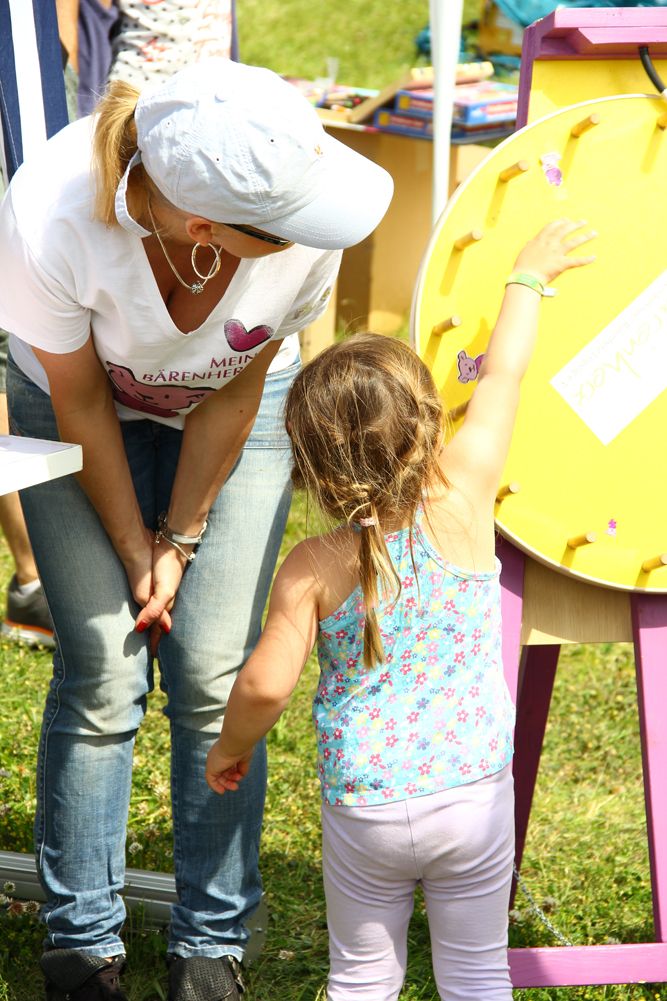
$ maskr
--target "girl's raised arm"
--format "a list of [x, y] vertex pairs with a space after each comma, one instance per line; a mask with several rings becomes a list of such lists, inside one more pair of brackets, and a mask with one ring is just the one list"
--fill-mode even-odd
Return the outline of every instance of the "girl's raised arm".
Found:
[[507, 284], [500, 311], [481, 366], [477, 385], [467, 409], [463, 425], [447, 447], [445, 463], [448, 474], [468, 472], [482, 491], [494, 496], [506, 460], [518, 405], [520, 384], [528, 366], [536, 341], [539, 313], [544, 288], [564, 271], [591, 263], [595, 256], [568, 256], [571, 252], [597, 235], [592, 231], [581, 232], [584, 222], [564, 219], [550, 223], [525, 245], [517, 257], [512, 275], [517, 280]]

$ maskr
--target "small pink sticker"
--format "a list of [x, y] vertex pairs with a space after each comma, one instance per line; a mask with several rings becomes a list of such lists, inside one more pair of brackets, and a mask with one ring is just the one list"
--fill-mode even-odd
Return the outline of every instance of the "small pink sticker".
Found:
[[615, 519], [611, 518], [608, 522], [608, 526], [605, 533], [611, 536], [615, 536], [616, 534], [617, 523]]
[[547, 153], [540, 157], [540, 161], [546, 178], [549, 183], [554, 186], [561, 186], [563, 178], [562, 172], [557, 162], [561, 159], [561, 155], [556, 152]]
[[475, 358], [470, 357], [464, 349], [457, 354], [458, 382], [465, 383], [476, 380], [484, 357], [483, 353]]

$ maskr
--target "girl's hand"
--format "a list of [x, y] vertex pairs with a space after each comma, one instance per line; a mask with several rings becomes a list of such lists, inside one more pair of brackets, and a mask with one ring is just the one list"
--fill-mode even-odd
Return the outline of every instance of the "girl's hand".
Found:
[[211, 789], [217, 793], [222, 794], [227, 791], [237, 791], [239, 782], [247, 775], [249, 769], [253, 751], [252, 749], [240, 758], [226, 755], [220, 745], [220, 741], [217, 741], [210, 750], [208, 754], [205, 774], [207, 783]]
[[548, 224], [531, 240], [522, 249], [515, 262], [514, 271], [528, 273], [539, 279], [546, 286], [565, 270], [586, 265], [595, 260], [595, 255], [581, 256], [568, 256], [570, 252], [594, 238], [598, 234], [591, 230], [581, 233], [575, 232], [587, 224], [583, 220], [575, 221], [560, 219]]

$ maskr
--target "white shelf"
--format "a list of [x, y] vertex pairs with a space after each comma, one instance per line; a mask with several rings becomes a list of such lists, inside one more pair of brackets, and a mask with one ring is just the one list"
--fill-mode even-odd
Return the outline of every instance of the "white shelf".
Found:
[[82, 446], [10, 435], [0, 437], [0, 494], [5, 494], [28, 487], [79, 471], [82, 467]]

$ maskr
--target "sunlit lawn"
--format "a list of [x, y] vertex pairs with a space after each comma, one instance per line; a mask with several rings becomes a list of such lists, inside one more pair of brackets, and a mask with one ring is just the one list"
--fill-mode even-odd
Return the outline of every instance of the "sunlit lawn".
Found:
[[[577, 944], [651, 940], [651, 912], [632, 650], [626, 645], [569, 648], [563, 653], [554, 695], [523, 868], [525, 882], [538, 903], [547, 905], [550, 920], [566, 938]], [[326, 929], [319, 863], [318, 796], [309, 703], [317, 675], [311, 664], [290, 707], [269, 738], [270, 777], [262, 863], [270, 917], [267, 945], [250, 973], [249, 999], [259, 1001], [280, 997], [310, 1001], [322, 996], [326, 973]], [[0, 702], [4, 708], [0, 744], [0, 847], [29, 853], [34, 802], [33, 766], [41, 707], [49, 677], [49, 656], [6, 644], [0, 647]], [[160, 712], [161, 694], [155, 692], [137, 744], [127, 864], [169, 872], [172, 858], [168, 798], [168, 731]], [[0, 918], [0, 1001], [32, 1001], [39, 996], [39, 978], [35, 970], [42, 935], [34, 915], [9, 915], [6, 909]], [[127, 934], [130, 962], [128, 981], [131, 1001], [153, 1001], [164, 997], [163, 932], [142, 926], [140, 914], [134, 916]], [[433, 1001], [437, 998], [430, 974], [427, 929], [423, 909], [418, 902], [410, 933], [410, 967], [403, 999]], [[611, 987], [516, 991], [519, 1001], [660, 998], [661, 988]], [[511, 939], [513, 945], [555, 945], [555, 941], [519, 893], [512, 916]], [[285, 547], [306, 533], [303, 501], [294, 504]], [[0, 567], [9, 575], [7, 555], [2, 553]]]

